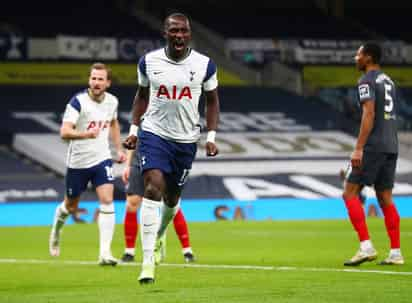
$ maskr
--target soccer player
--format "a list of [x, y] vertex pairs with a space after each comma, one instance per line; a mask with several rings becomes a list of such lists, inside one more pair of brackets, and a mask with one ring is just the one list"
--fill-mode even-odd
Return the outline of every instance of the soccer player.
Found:
[[[166, 47], [146, 54], [139, 60], [138, 69], [138, 77], [139, 85], [133, 107], [133, 123], [130, 128], [129, 135], [124, 142], [124, 146], [129, 149], [136, 149], [137, 133], [139, 138], [138, 154], [144, 180], [144, 195], [141, 208], [141, 238], [143, 253], [142, 270], [138, 280], [141, 284], [154, 283], [155, 267], [154, 253], [159, 251], [162, 245], [161, 240], [168, 225], [179, 209], [178, 201], [194, 160], [200, 135], [199, 112], [198, 106], [201, 93], [205, 92], [206, 119], [208, 132], [205, 149], [208, 156], [217, 156], [218, 150], [215, 139], [219, 113], [219, 101], [217, 89], [217, 78], [216, 65], [210, 58], [192, 49], [189, 45], [191, 38], [191, 27], [188, 17], [179, 13], [167, 16], [164, 23], [164, 37], [166, 41]], [[161, 207], [161, 215], [158, 215]]]
[[49, 239], [49, 249], [51, 256], [59, 256], [61, 235], [62, 228], [69, 214], [74, 212], [78, 209], [81, 193], [86, 190], [89, 180], [94, 186], [100, 203], [98, 221], [100, 250], [99, 255], [99, 265], [117, 265], [117, 260], [111, 255], [111, 244], [115, 226], [115, 211], [113, 203], [113, 187], [112, 157], [109, 145], [109, 135], [112, 140], [117, 152], [117, 162], [124, 162], [127, 158], [121, 146], [119, 122], [117, 118], [118, 100], [115, 96], [105, 91], [111, 86], [111, 70], [105, 65], [101, 63], [96, 63], [91, 66], [89, 78], [88, 89], [75, 94], [66, 106], [60, 131], [61, 138], [70, 141], [67, 156], [66, 191], [64, 201], [57, 206]]
[[[126, 212], [124, 220], [124, 233], [126, 248], [121, 260], [124, 262], [133, 262], [135, 254], [135, 246], [138, 229], [137, 212], [141, 205], [144, 191], [143, 177], [140, 173], [138, 162], [133, 150], [128, 150], [127, 155], [126, 166], [121, 177], [126, 186]], [[182, 247], [182, 251], [185, 262], [189, 263], [196, 261], [190, 244], [189, 233], [185, 218], [181, 209], [180, 208], [177, 212], [173, 221], [175, 230]], [[155, 262], [160, 263], [165, 256], [165, 247], [162, 247], [163, 251], [157, 255], [160, 258]]]
[[400, 248], [400, 218], [392, 197], [392, 189], [394, 184], [396, 165], [398, 154], [397, 123], [396, 111], [397, 107], [397, 94], [394, 82], [384, 73], [380, 69], [381, 50], [380, 46], [374, 43], [366, 43], [358, 49], [355, 59], [357, 68], [364, 73], [358, 83], [358, 91], [362, 114], [360, 128], [354, 151], [351, 156], [352, 170], [345, 185], [343, 196], [350, 220], [360, 240], [360, 250], [349, 260], [343, 263], [347, 266], [355, 266], [367, 261], [374, 261], [378, 256], [370, 238], [364, 212], [359, 198], [359, 194], [363, 186], [374, 185], [377, 199], [384, 215], [385, 226], [390, 240], [390, 249], [388, 257], [378, 264], [384, 265], [399, 264], [404, 263]]

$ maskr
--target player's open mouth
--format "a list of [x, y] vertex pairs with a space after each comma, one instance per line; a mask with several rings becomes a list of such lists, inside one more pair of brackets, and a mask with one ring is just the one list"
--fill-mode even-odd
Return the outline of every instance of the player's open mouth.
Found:
[[183, 42], [178, 41], [174, 42], [174, 48], [177, 50], [183, 50], [185, 47], [185, 43]]

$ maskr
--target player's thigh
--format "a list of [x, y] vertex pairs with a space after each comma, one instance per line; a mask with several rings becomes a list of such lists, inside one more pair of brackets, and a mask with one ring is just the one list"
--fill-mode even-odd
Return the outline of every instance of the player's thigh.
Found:
[[92, 177], [92, 172], [88, 169], [76, 169], [68, 168], [66, 174], [65, 180], [66, 190], [65, 194], [70, 201], [75, 201], [73, 200], [80, 197], [81, 193], [85, 191], [87, 187], [88, 183]]
[[377, 192], [381, 192], [385, 191], [390, 190], [394, 187], [395, 176], [397, 160], [397, 154], [392, 154], [386, 153], [388, 154], [384, 154], [385, 158], [382, 166], [378, 173], [375, 183], [375, 189]]
[[127, 195], [136, 195], [143, 196], [144, 192], [144, 182], [143, 177], [138, 166], [136, 165], [132, 165], [130, 169], [129, 179], [125, 189]]
[[149, 170], [156, 169], [160, 170], [164, 173], [168, 173], [172, 172], [173, 166], [172, 168], [173, 151], [173, 147], [170, 142], [160, 137], [149, 132], [141, 131], [139, 134], [138, 159], [140, 168], [143, 173]]
[[351, 183], [369, 186], [375, 184], [376, 179], [381, 168], [384, 162], [384, 154], [376, 152], [364, 152], [362, 160], [362, 168], [358, 169], [353, 168], [348, 178], [348, 182]]
[[113, 202], [114, 186], [114, 185], [110, 183], [106, 183], [96, 187], [96, 193], [98, 198], [101, 203], [105, 204], [109, 204]]

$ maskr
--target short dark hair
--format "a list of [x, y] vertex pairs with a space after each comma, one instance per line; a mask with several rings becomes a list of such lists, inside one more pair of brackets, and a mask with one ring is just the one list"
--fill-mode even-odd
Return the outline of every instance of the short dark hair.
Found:
[[164, 20], [164, 27], [166, 27], [169, 21], [169, 19], [176, 18], [181, 18], [186, 19], [189, 24], [191, 23], [189, 18], [186, 14], [179, 12], [172, 12], [174, 13], [170, 13]]
[[369, 55], [372, 59], [373, 63], [378, 64], [380, 64], [381, 60], [382, 52], [381, 46], [377, 43], [373, 42], [368, 42], [363, 45], [363, 49], [362, 50], [365, 55]]

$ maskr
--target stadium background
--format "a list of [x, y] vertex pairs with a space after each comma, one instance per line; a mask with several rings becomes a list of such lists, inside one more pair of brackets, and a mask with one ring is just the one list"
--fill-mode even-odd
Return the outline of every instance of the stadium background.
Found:
[[[114, 82], [111, 89], [120, 99], [120, 118], [123, 136], [127, 132], [130, 108], [135, 91], [137, 59], [145, 52], [163, 45], [160, 29], [164, 17], [170, 12], [179, 11], [189, 14], [193, 22], [194, 47], [212, 57], [219, 67], [221, 118], [218, 140], [222, 153], [216, 160], [207, 160], [201, 147], [190, 178], [184, 193], [182, 206], [189, 221], [288, 219], [319, 219], [346, 218], [346, 212], [340, 199], [341, 187], [340, 170], [346, 167], [356, 134], [359, 117], [354, 86], [359, 75], [353, 65], [353, 55], [363, 40], [379, 40], [384, 49], [384, 68], [401, 87], [399, 119], [401, 150], [395, 194], [401, 217], [412, 217], [412, 153], [411, 124], [412, 110], [412, 36], [403, 27], [409, 5], [396, 1], [390, 6], [372, 1], [253, 1], [253, 7], [239, 5], [234, 1], [202, 1], [202, 5], [191, 1], [85, 1], [61, 2], [44, 1], [33, 3], [8, 2], [7, 10], [2, 10], [0, 22], [0, 93], [2, 103], [0, 138], [0, 225], [49, 225], [56, 202], [62, 199], [64, 188], [64, 166], [66, 145], [58, 136], [61, 114], [70, 96], [86, 85], [88, 68], [95, 61], [107, 62], [114, 70]], [[96, 204], [93, 189], [83, 195], [83, 212], [73, 219], [92, 223]], [[124, 208], [123, 184], [116, 178], [117, 222], [121, 224]], [[374, 195], [370, 192], [366, 209], [376, 206]], [[29, 219], [18, 213], [35, 212]], [[117, 165], [116, 173], [118, 178], [123, 166]]]

